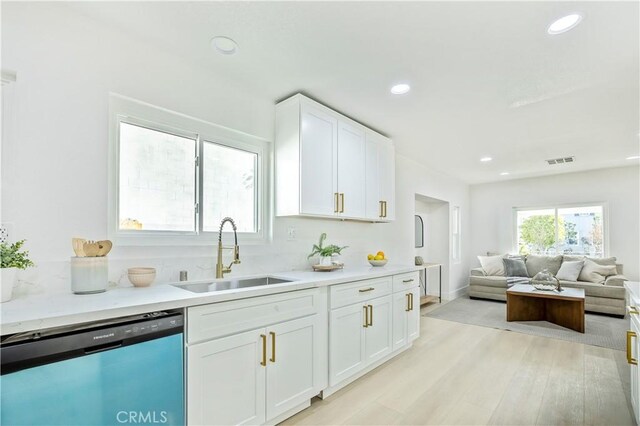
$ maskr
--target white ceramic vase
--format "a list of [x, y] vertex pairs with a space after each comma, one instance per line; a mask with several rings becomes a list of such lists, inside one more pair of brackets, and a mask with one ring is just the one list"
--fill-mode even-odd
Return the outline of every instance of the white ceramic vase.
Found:
[[1, 290], [1, 297], [0, 302], [5, 302], [10, 301], [12, 297], [12, 293], [13, 289], [16, 279], [18, 268], [13, 267], [11, 268], [4, 268], [0, 269], [1, 273], [1, 280], [0, 284]]
[[332, 257], [330, 256], [321, 256], [320, 259], [320, 266], [332, 266]]

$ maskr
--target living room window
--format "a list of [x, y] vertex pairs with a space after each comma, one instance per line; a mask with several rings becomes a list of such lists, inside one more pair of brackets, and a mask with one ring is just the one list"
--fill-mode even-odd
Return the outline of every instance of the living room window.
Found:
[[268, 143], [252, 136], [116, 95], [110, 96], [109, 227], [110, 238], [123, 245], [154, 245], [183, 244], [210, 245], [215, 243], [220, 221], [229, 215], [236, 221], [240, 241], [262, 243], [268, 236], [265, 227], [268, 222], [268, 193]]
[[582, 255], [593, 257], [605, 257], [606, 230], [605, 211], [603, 204], [586, 205], [567, 206], [544, 208], [537, 208], [515, 209], [517, 251], [522, 254], [543, 254], [548, 255], [559, 254]]

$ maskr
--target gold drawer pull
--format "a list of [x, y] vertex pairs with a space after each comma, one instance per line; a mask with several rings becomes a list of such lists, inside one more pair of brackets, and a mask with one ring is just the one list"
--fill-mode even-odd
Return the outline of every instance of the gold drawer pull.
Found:
[[633, 358], [632, 355], [632, 351], [631, 342], [633, 337], [637, 337], [636, 333], [632, 331], [627, 331], [626, 338], [627, 336], [626, 345], [626, 355], [628, 364], [632, 365], [636, 365], [638, 364], [637, 359]]
[[270, 362], [275, 363], [276, 359], [276, 336], [275, 332], [270, 332], [272, 347]]
[[404, 282], [402, 283], [409, 283], [414, 281], [414, 279], [407, 279], [402, 281]]
[[359, 292], [362, 293], [363, 293], [375, 290], [373, 287], [368, 287], [370, 288], [363, 289], [359, 289]]
[[640, 314], [637, 307], [635, 306], [627, 306], [627, 311], [628, 309], [629, 314], [638, 315]]
[[260, 336], [262, 340], [262, 359], [260, 363], [260, 365], [265, 366], [267, 365], [267, 360], [266, 362], [267, 354], [266, 356], [267, 348], [267, 336], [263, 334], [260, 335]]
[[366, 328], [368, 327], [368, 309], [367, 305], [363, 305], [364, 313], [363, 327]]

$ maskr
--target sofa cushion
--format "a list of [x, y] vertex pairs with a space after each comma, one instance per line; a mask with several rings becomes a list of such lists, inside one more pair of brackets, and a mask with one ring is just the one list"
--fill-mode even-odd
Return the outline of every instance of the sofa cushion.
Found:
[[582, 269], [578, 278], [578, 281], [582, 281], [596, 283], [604, 283], [606, 277], [612, 275], [616, 275], [616, 265], [605, 265], [599, 264], [586, 257], [584, 265]]
[[600, 265], [612, 265], [616, 266], [616, 271], [618, 274], [622, 274], [622, 265], [617, 265], [617, 257], [599, 258], [585, 256], [565, 255], [564, 257], [564, 261], [573, 261], [584, 260], [588, 259]]
[[625, 291], [624, 287], [610, 286], [605, 286], [601, 284], [577, 281], [579, 282], [562, 281], [561, 279], [560, 283], [563, 287], [578, 288], [584, 288], [586, 297], [587, 296], [604, 298], [621, 299], [625, 299]]
[[556, 273], [556, 278], [560, 280], [573, 281], [577, 281], [584, 264], [583, 259], [578, 261], [563, 261], [559, 270], [557, 274]]
[[477, 286], [481, 286], [506, 289], [507, 287], [507, 281], [506, 277], [490, 276], [482, 276], [484, 277], [476, 276], [471, 276], [469, 281], [470, 287]]
[[528, 273], [526, 268], [525, 261], [521, 258], [504, 258], [503, 261], [505, 272], [506, 277], [528, 277]]
[[544, 269], [546, 269], [555, 276], [560, 268], [562, 262], [563, 256], [561, 255], [555, 256], [533, 255], [528, 255], [526, 259], [526, 265], [529, 277], [533, 277]]
[[495, 256], [478, 256], [481, 266], [487, 276], [504, 276], [504, 271], [503, 258], [500, 254]]

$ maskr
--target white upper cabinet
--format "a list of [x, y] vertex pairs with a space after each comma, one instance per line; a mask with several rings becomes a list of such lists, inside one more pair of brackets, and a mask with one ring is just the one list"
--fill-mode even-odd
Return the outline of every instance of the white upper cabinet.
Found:
[[366, 135], [366, 160], [365, 164], [366, 172], [366, 218], [377, 221], [391, 221], [395, 219], [395, 150], [390, 140], [372, 131], [368, 131]]
[[339, 149], [338, 142], [338, 122], [333, 116], [309, 105], [303, 105], [301, 109], [300, 154], [300, 187], [304, 189], [300, 193], [300, 213], [316, 215], [332, 215], [336, 213], [334, 205], [334, 195], [337, 191], [337, 157]]
[[354, 121], [302, 95], [298, 94], [279, 103], [276, 108], [275, 181], [276, 216], [307, 216], [374, 221], [393, 221], [395, 172], [394, 148], [391, 141]]
[[340, 216], [351, 218], [361, 219], [365, 217], [365, 134], [364, 129], [360, 126], [356, 126], [340, 121], [338, 125], [338, 194], [339, 198], [338, 203]]

